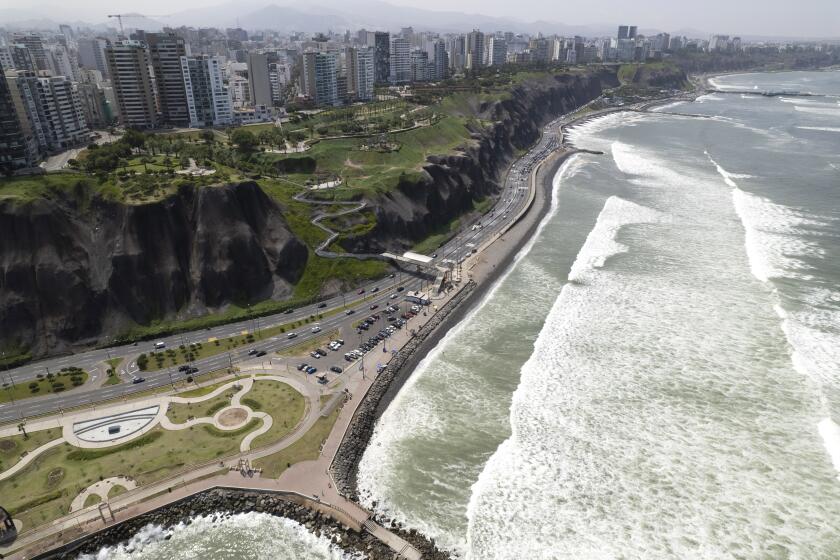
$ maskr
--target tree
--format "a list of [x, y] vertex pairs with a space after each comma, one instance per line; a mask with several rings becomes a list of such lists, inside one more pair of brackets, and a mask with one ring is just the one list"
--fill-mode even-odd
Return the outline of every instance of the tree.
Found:
[[139, 151], [139, 150], [145, 143], [146, 139], [146, 135], [138, 130], [134, 129], [129, 129], [124, 136], [123, 140], [132, 148]]
[[231, 138], [232, 143], [236, 145], [240, 151], [246, 152], [251, 151], [258, 145], [257, 139], [251, 132], [241, 129], [237, 129], [232, 133]]
[[25, 421], [18, 424], [17, 427], [20, 432], [22, 432], [24, 439], [28, 439], [28, 435], [25, 428], [26, 424], [26, 422]]
[[142, 370], [146, 370], [146, 369], [148, 365], [148, 358], [146, 354], [145, 353], [141, 353], [137, 358], [136, 362], [139, 369]]
[[201, 131], [200, 136], [203, 141], [208, 144], [211, 144], [215, 142], [215, 135], [212, 129], [205, 129]]

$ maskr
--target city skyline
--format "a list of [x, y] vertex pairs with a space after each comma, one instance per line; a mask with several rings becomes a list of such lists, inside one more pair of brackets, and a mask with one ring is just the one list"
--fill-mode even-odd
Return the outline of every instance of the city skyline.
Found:
[[[441, 0], [392, 0], [385, 2], [378, 0], [358, 0], [349, 4], [330, 0], [310, 6], [297, 2], [262, 0], [250, 0], [234, 3], [209, 0], [187, 0], [178, 4], [178, 10], [172, 10], [172, 5], [161, 0], [151, 0], [143, 4], [142, 13], [164, 25], [185, 25], [195, 13], [205, 12], [206, 21], [196, 20], [196, 25], [234, 25], [239, 17], [246, 19], [250, 14], [271, 7], [277, 7], [309, 15], [319, 12], [333, 16], [331, 24], [337, 27], [387, 27], [400, 11], [404, 11], [406, 20], [435, 13], [446, 12], [460, 16], [476, 16], [476, 26], [486, 31], [497, 25], [509, 24], [528, 30], [550, 32], [565, 32], [555, 27], [569, 27], [576, 33], [597, 35], [600, 30], [610, 28], [621, 21], [631, 19], [644, 20], [647, 24], [644, 30], [669, 32], [690, 30], [700, 33], [739, 33], [744, 36], [833, 38], [840, 38], [840, 4], [822, 0], [809, 0], [797, 4], [743, 0], [733, 6], [720, 0], [686, 5], [660, 0], [650, 0], [642, 7], [611, 0], [594, 4], [567, 4], [560, 10], [542, 0], [526, 0], [515, 5], [497, 0], [482, 2], [471, 0], [459, 3], [457, 11]], [[38, 20], [84, 22], [95, 25], [108, 23], [107, 14], [139, 12], [137, 4], [123, 0], [105, 3], [100, 0], [83, 0], [73, 3], [72, 9], [49, 2], [29, 3], [25, 7], [11, 0], [1, 0], [0, 15], [12, 25], [15, 21]], [[385, 10], [353, 10], [354, 6], [376, 6], [389, 8]], [[446, 29], [449, 23], [443, 20], [439, 29]], [[754, 17], [760, 8], [762, 17]], [[450, 18], [454, 24], [459, 18]], [[424, 29], [432, 26], [418, 25]]]

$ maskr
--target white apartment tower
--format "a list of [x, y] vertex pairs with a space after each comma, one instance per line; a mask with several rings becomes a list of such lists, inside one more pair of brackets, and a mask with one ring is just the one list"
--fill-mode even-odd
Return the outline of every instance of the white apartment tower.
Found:
[[231, 124], [233, 117], [231, 96], [228, 88], [223, 81], [221, 58], [206, 56], [194, 57], [181, 56], [181, 63], [189, 117], [189, 126], [196, 127], [221, 126]]

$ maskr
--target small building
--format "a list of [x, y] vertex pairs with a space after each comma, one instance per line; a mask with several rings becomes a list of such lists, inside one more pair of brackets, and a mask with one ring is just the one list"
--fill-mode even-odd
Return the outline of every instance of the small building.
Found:
[[427, 293], [416, 291], [410, 291], [406, 293], [405, 299], [406, 301], [421, 305], [428, 305], [432, 302]]

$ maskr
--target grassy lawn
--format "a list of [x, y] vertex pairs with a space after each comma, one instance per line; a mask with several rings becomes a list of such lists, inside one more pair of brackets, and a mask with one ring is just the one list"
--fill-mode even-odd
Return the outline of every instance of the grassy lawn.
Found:
[[296, 442], [285, 449], [263, 458], [254, 461], [254, 466], [263, 469], [262, 477], [267, 478], [277, 478], [288, 468], [293, 464], [303, 461], [318, 459], [321, 447], [329, 435], [342, 407], [337, 407], [329, 416], [319, 418], [310, 430]]
[[113, 485], [109, 490], [107, 496], [109, 500], [114, 498], [126, 492], [128, 490], [124, 486], [120, 485]]
[[0, 439], [0, 472], [8, 469], [15, 465], [21, 458], [33, 450], [61, 436], [62, 430], [58, 428], [53, 428], [29, 433], [27, 439], [22, 435], [13, 436]]
[[180, 424], [184, 423], [191, 418], [195, 418], [212, 417], [216, 412], [229, 405], [232, 397], [236, 394], [237, 390], [232, 388], [215, 397], [202, 402], [185, 404], [179, 403], [171, 403], [167, 409], [166, 415], [173, 423]]
[[5, 507], [24, 523], [24, 530], [52, 520], [68, 512], [72, 499], [85, 488], [102, 478], [120, 475], [132, 477], [141, 485], [158, 481], [195, 465], [238, 452], [241, 437], [258, 426], [260, 422], [256, 420], [245, 426], [246, 432], [238, 430], [220, 435], [206, 426], [196, 426], [180, 431], [166, 431], [158, 427], [138, 439], [118, 447], [92, 450], [82, 450], [65, 443], [40, 456], [18, 474], [7, 480], [0, 481], [0, 491]]
[[215, 384], [209, 385], [178, 393], [177, 396], [184, 398], [191, 398], [203, 396], [211, 393], [220, 387], [231, 382], [229, 381], [220, 382]]
[[264, 446], [279, 440], [293, 430], [303, 418], [306, 406], [306, 401], [302, 395], [287, 384], [271, 380], [261, 380], [254, 383], [253, 387], [243, 398], [242, 403], [256, 410], [262, 411], [271, 415], [273, 421], [272, 426], [266, 433], [259, 436], [252, 443], [252, 449]]
[[29, 382], [23, 382], [12, 384], [4, 381], [0, 395], [0, 403], [23, 399], [47, 394], [65, 392], [81, 386], [88, 380], [88, 373], [78, 368], [63, 368], [56, 374], [50, 374], [51, 378], [39, 375], [39, 378]]
[[83, 507], [86, 508], [90, 506], [98, 504], [102, 501], [101, 497], [97, 494], [89, 494], [85, 500]]

